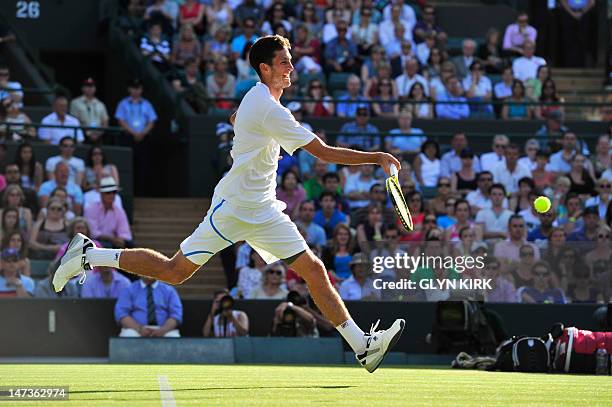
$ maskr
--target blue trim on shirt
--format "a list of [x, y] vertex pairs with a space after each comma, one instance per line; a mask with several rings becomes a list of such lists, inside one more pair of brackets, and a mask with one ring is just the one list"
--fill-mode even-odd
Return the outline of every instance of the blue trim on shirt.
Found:
[[184, 254], [186, 257], [198, 254], [209, 254], [214, 255], [214, 253], [207, 251], [202, 250], [200, 251], [195, 251], [188, 253]]
[[213, 210], [210, 217], [210, 222], [213, 229], [222, 239], [230, 243], [230, 244], [234, 244], [234, 242], [233, 242], [222, 235], [216, 227], [213, 222], [213, 216], [216, 211], [220, 208], [225, 201], [225, 199], [223, 199]]

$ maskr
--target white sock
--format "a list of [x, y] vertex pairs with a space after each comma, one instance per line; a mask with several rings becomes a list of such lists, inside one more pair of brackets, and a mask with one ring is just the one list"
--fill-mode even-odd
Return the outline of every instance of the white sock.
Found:
[[86, 251], [86, 260], [92, 267], [103, 266], [115, 268], [119, 268], [119, 259], [123, 249], [92, 248]]
[[336, 328], [351, 347], [355, 353], [360, 354], [365, 350], [365, 334], [351, 318], [343, 323], [337, 326]]

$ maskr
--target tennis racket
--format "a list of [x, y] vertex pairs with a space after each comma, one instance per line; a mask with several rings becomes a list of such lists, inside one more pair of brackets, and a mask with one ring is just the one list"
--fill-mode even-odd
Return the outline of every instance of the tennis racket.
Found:
[[386, 181], [386, 188], [398, 217], [405, 228], [410, 231], [414, 229], [413, 221], [399, 184], [397, 168], [393, 163], [390, 168], [391, 176]]

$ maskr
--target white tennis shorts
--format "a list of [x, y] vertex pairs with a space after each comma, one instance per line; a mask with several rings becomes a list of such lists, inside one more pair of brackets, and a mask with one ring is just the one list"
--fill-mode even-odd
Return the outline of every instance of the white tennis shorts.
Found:
[[192, 262], [199, 265], [203, 265], [215, 254], [233, 243], [245, 240], [269, 264], [279, 260], [289, 258], [307, 249], [308, 245], [290, 218], [280, 210], [272, 207], [263, 216], [260, 210], [254, 218], [268, 219], [262, 222], [247, 221], [244, 216], [237, 216], [226, 200], [213, 197], [211, 205], [204, 219], [192, 234], [183, 241], [180, 246], [182, 253]]

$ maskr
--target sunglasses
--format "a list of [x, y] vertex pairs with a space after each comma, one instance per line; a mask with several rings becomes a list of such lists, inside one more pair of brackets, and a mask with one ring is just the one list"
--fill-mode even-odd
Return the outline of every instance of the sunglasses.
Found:
[[598, 238], [603, 239], [603, 238], [608, 239], [612, 236], [609, 234], [598, 234]]
[[280, 270], [269, 270], [268, 269], [267, 274], [272, 274], [270, 275], [274, 274], [280, 276], [282, 275], [282, 271]]

